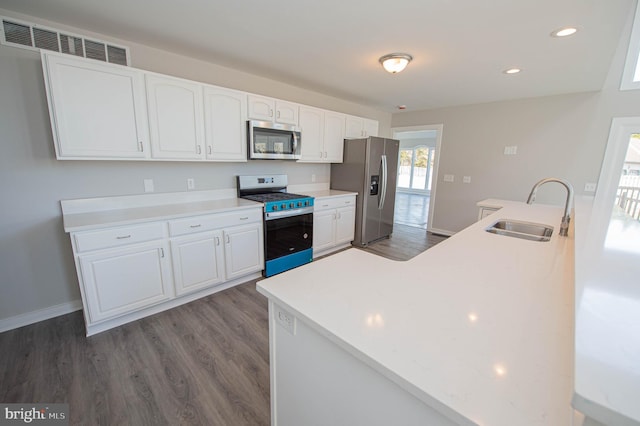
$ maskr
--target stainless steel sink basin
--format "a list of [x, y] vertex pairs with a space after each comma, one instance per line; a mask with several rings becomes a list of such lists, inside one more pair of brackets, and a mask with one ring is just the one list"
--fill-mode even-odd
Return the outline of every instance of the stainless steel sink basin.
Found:
[[533, 241], [545, 242], [550, 240], [554, 228], [550, 226], [536, 223], [513, 220], [502, 219], [485, 229], [490, 233]]

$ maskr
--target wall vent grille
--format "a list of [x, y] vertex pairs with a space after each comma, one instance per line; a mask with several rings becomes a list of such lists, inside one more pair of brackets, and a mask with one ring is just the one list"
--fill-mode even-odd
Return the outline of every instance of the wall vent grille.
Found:
[[35, 50], [44, 49], [87, 58], [128, 66], [130, 61], [128, 48], [93, 39], [89, 39], [81, 35], [71, 34], [47, 27], [7, 17], [0, 16], [2, 23], [0, 27], [0, 42], [5, 45]]

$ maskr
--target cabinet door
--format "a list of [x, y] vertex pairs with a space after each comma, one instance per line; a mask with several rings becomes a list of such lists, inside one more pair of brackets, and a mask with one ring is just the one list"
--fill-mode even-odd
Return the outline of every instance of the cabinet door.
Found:
[[354, 236], [355, 224], [355, 207], [345, 207], [337, 209], [336, 218], [336, 235], [335, 239], [336, 244], [339, 244], [353, 241]]
[[246, 117], [247, 102], [246, 93], [212, 86], [205, 86], [204, 92], [205, 104], [205, 133], [207, 148], [206, 158], [211, 160], [224, 161], [247, 161]]
[[364, 137], [374, 136], [378, 136], [379, 128], [379, 124], [378, 120], [364, 119], [363, 128]]
[[347, 115], [345, 122], [345, 138], [360, 138], [364, 137], [363, 129], [364, 127], [364, 122], [363, 118], [354, 116]]
[[298, 116], [299, 110], [298, 112], [299, 105], [294, 103], [276, 100], [275, 107], [276, 105], [276, 110], [275, 121], [279, 123], [295, 125], [297, 126], [299, 123]]
[[222, 244], [223, 234], [219, 231], [196, 234], [172, 239], [170, 243], [173, 263], [174, 284], [177, 295], [181, 295], [215, 285], [224, 282], [224, 249]]
[[128, 67], [106, 64], [91, 60], [53, 55], [42, 55], [50, 114], [57, 159], [74, 158], [121, 159], [132, 158], [147, 158], [149, 148], [146, 109], [144, 95], [144, 84], [142, 72]]
[[299, 112], [299, 118], [301, 133], [301, 157], [300, 161], [322, 162], [324, 157], [324, 111], [316, 108], [301, 106]]
[[274, 121], [274, 113], [275, 103], [274, 99], [255, 95], [248, 95], [248, 115], [249, 119], [255, 120], [270, 121]]
[[264, 267], [263, 236], [261, 223], [257, 223], [244, 226], [240, 226], [224, 230], [225, 248], [226, 278], [229, 280], [243, 276], [253, 272], [261, 271]]
[[150, 138], [153, 158], [188, 159], [199, 159], [204, 157], [204, 121], [202, 85], [195, 83], [168, 77], [146, 74], [146, 82]]
[[324, 118], [324, 149], [325, 153], [324, 160], [328, 162], [337, 163], [342, 163], [343, 161], [344, 138], [345, 128], [345, 118], [344, 114], [329, 111], [325, 111]]
[[335, 245], [335, 238], [336, 236], [335, 231], [336, 209], [328, 209], [330, 210], [314, 211], [313, 234], [313, 252], [319, 252]]
[[79, 260], [90, 322], [96, 322], [128, 313], [168, 300], [172, 297], [171, 288], [170, 267], [168, 263], [166, 242], [161, 241], [114, 249], [101, 251], [97, 253], [79, 256]]

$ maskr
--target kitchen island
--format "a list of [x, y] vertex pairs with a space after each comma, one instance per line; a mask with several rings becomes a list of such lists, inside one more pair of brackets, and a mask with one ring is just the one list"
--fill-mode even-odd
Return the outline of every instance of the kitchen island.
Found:
[[[259, 282], [257, 290], [269, 298], [270, 328], [272, 421], [274, 425], [312, 424], [494, 425], [570, 425], [574, 416], [571, 404], [573, 387], [574, 249], [573, 232], [567, 237], [558, 237], [562, 208], [504, 201], [500, 210], [407, 262], [392, 261], [354, 248]], [[505, 218], [553, 225], [554, 232], [549, 242], [530, 241], [484, 232], [490, 224]]]

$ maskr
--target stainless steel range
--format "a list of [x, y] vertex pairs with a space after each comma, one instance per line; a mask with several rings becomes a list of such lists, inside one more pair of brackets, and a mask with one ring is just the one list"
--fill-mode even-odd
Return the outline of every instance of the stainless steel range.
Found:
[[268, 277], [302, 265], [312, 261], [313, 221], [313, 210], [314, 198], [304, 195], [293, 194], [287, 192], [288, 179], [286, 175], [261, 175], [257, 176], [237, 176], [238, 197], [264, 203], [264, 230], [265, 260], [264, 276]]

